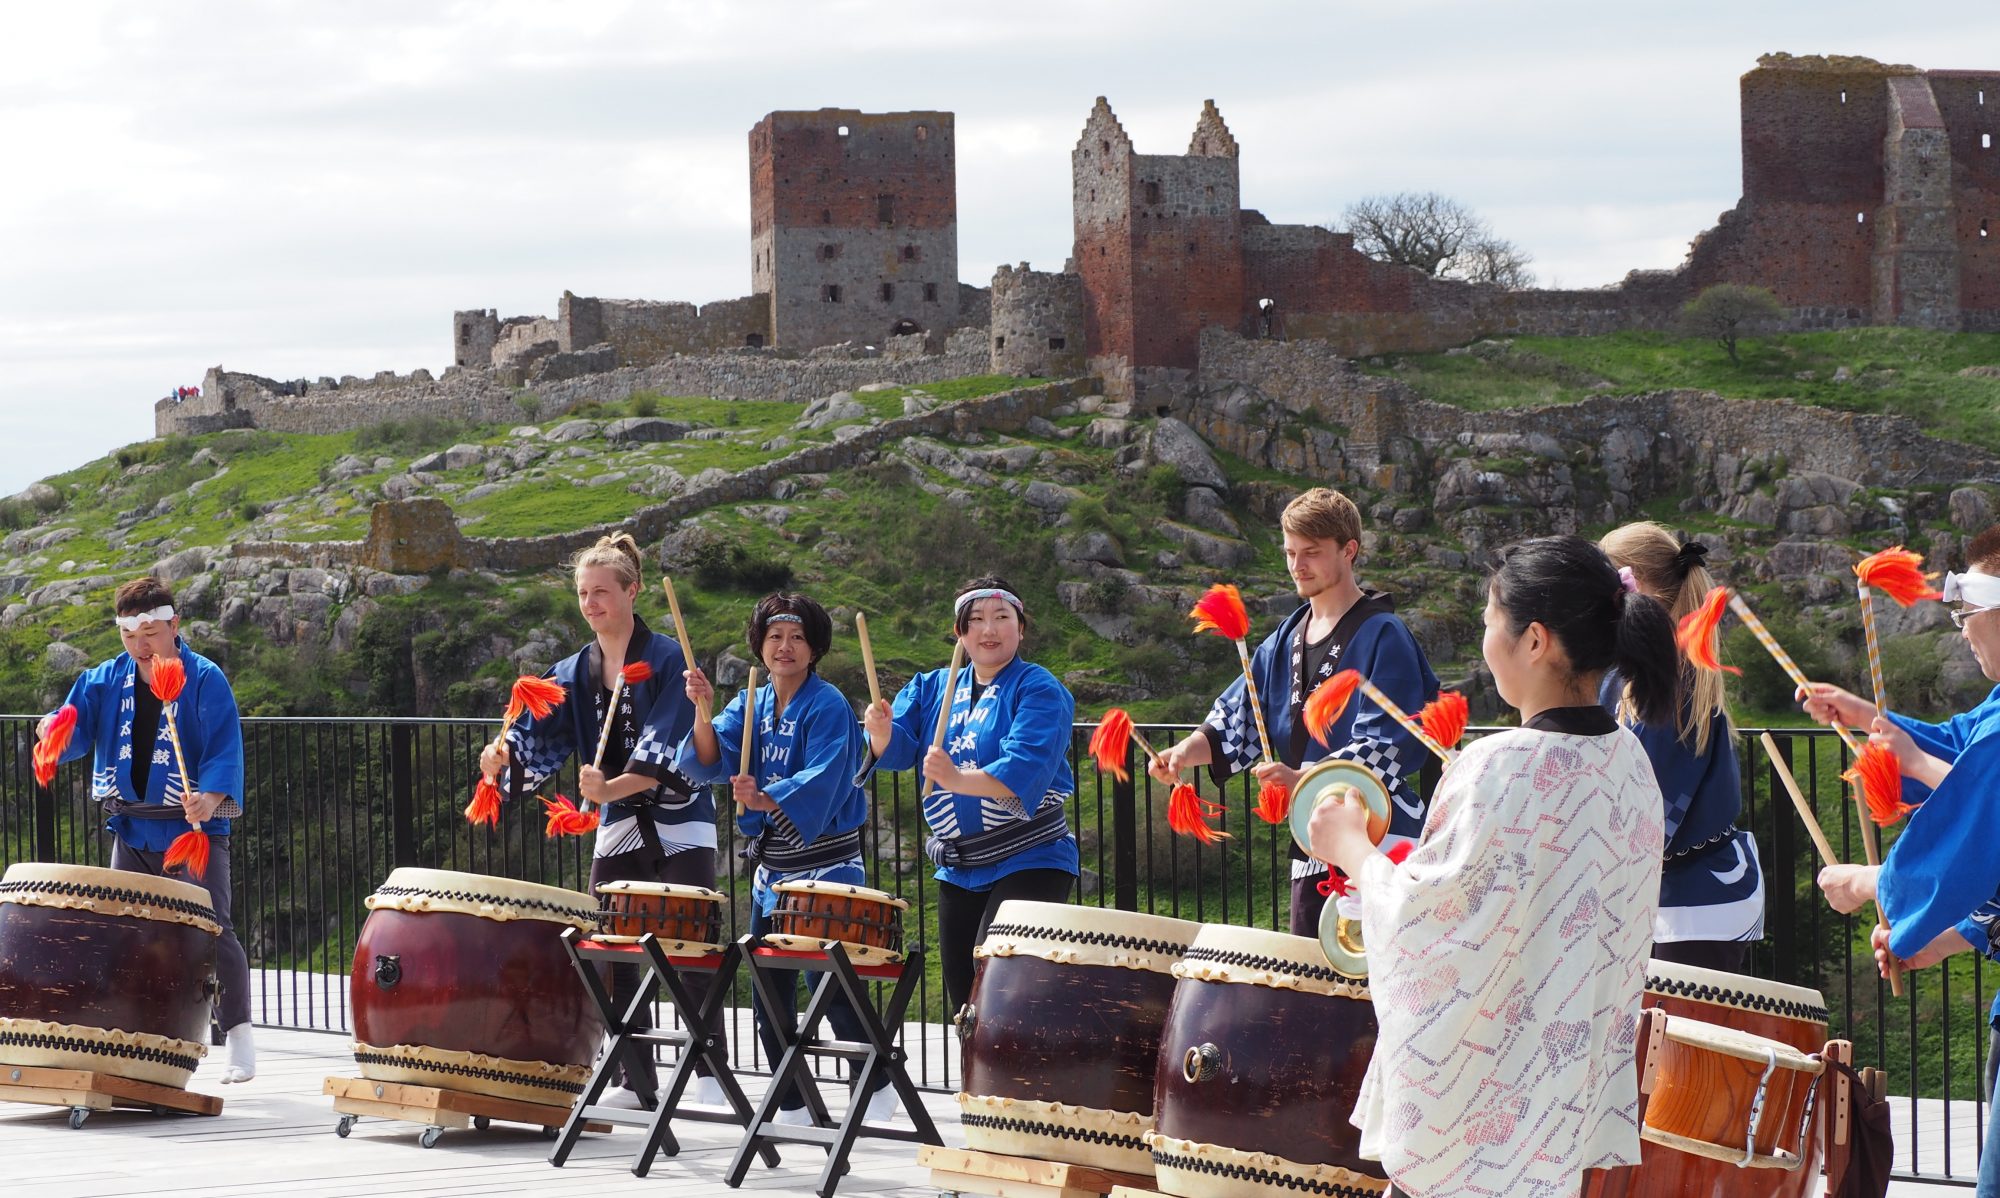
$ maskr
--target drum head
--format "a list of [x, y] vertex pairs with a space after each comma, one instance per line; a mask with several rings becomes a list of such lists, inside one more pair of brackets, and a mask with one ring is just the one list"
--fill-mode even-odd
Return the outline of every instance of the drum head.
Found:
[[693, 901], [720, 902], [727, 897], [720, 892], [704, 887], [679, 884], [621, 880], [602, 883], [595, 888], [600, 895], [624, 893], [678, 898]]
[[888, 905], [898, 910], [906, 910], [910, 905], [908, 901], [886, 892], [856, 885], [818, 880], [804, 880], [780, 883], [771, 888], [776, 893], [815, 894], [852, 897]]
[[1352, 786], [1358, 790], [1369, 810], [1368, 834], [1372, 843], [1379, 844], [1386, 834], [1390, 815], [1390, 802], [1386, 787], [1380, 775], [1362, 763], [1345, 759], [1325, 759], [1306, 768], [1300, 775], [1290, 807], [1289, 823], [1295, 842], [1311, 857], [1308, 830], [1313, 810], [1335, 787]]
[[1369, 975], [1360, 922], [1343, 917], [1339, 912], [1337, 899], [1329, 898], [1323, 907], [1319, 921], [1319, 941], [1330, 965], [1338, 972], [1350, 978], [1364, 979]]

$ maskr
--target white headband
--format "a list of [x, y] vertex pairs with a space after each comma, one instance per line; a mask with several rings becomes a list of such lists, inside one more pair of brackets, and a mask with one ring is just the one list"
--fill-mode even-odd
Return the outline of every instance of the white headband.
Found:
[[173, 619], [176, 613], [172, 604], [158, 606], [150, 611], [127, 615], [115, 615], [115, 623], [121, 629], [127, 631], [137, 631], [144, 622], [164, 622]]
[[1018, 596], [1012, 592], [1001, 588], [982, 588], [968, 591], [958, 596], [954, 604], [954, 615], [955, 619], [966, 611], [971, 604], [979, 600], [989, 598], [1002, 598], [1025, 616], [1025, 606]]
[[1980, 608], [2000, 608], [2000, 576], [1981, 573], [1946, 573], [1942, 597], [1945, 603], [1964, 603]]

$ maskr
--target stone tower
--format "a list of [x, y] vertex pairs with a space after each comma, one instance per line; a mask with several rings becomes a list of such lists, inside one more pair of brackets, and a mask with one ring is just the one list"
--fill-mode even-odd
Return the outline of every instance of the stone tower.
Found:
[[486, 369], [492, 366], [492, 353], [498, 337], [499, 324], [496, 309], [456, 310], [453, 321], [453, 342], [454, 364], [461, 367]]
[[993, 278], [991, 293], [991, 367], [994, 373], [1028, 377], [1069, 378], [1086, 374], [1083, 280], [1073, 271], [1058, 273], [1032, 271], [1024, 262], [1018, 268], [1002, 264]]
[[772, 343], [781, 348], [801, 349], [847, 341], [879, 345], [890, 336], [921, 332], [937, 343], [956, 325], [958, 314], [954, 128], [952, 114], [944, 112], [865, 113], [831, 108], [810, 112], [772, 112], [750, 130], [753, 291], [770, 295]]

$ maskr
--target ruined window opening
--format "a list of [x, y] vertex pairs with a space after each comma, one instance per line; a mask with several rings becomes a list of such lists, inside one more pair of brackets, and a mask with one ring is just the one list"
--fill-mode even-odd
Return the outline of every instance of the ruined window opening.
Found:
[[1161, 189], [1159, 183], [1152, 181], [1148, 181], [1144, 184], [1145, 196], [1145, 203], [1150, 204], [1157, 204], [1161, 202]]
[[822, 243], [819, 248], [819, 258], [823, 261], [832, 261], [840, 256], [840, 245], [836, 243]]
[[1865, 224], [1865, 212], [1857, 212], [1856, 216], [1857, 224]]
[[849, 136], [850, 130], [848, 125], [840, 125], [837, 129], [837, 136], [844, 138]]
[[834, 284], [823, 285], [822, 292], [822, 298], [823, 302], [836, 304], [841, 302], [841, 286]]
[[1978, 234], [1982, 239], [1989, 238], [1989, 219], [1982, 219], [1979, 226]]
[[459, 345], [469, 345], [470, 335], [470, 326], [461, 326], [459, 340]]
[[1209, 185], [1205, 187], [1205, 197], [1210, 200], [1215, 199], [1215, 189], [1213, 185]]
[[915, 140], [920, 143], [928, 141], [928, 130], [927, 126], [919, 124], [915, 129]]
[[895, 197], [891, 195], [877, 195], [877, 214], [878, 224], [882, 227], [892, 227], [894, 223], [894, 203]]
[[1101, 151], [1104, 155], [1108, 155], [1109, 151], [1109, 147], [1108, 140], [1104, 140], [1100, 142]]
[[923, 287], [923, 297], [926, 302], [936, 302], [937, 298], [937, 285], [933, 283], [926, 283]]
[[763, 334], [755, 332], [746, 334], [744, 345], [747, 347], [754, 348], [760, 348], [764, 346], [765, 342]]
[[1848, 101], [1848, 93], [1844, 89], [1839, 92], [1839, 102], [1845, 105]]
[[822, 218], [822, 225], [831, 225], [831, 213], [829, 209], [823, 209], [821, 214]]
[[1992, 149], [1992, 136], [1989, 132], [1981, 135], [1981, 149]]
[[919, 253], [918, 248], [914, 245], [906, 245], [902, 247], [902, 260], [908, 262], [914, 262], [918, 260]]
[[1004, 335], [999, 335], [994, 338], [994, 349], [997, 351], [1004, 350], [1006, 339]]
[[1048, 340], [1048, 347], [1052, 350], [1062, 350], [1066, 348], [1066, 339], [1062, 337], [1050, 337]]
[[891, 336], [909, 336], [923, 333], [923, 327], [906, 317], [898, 320], [891, 330]]
[[1187, 252], [1192, 255], [1198, 253], [1198, 243], [1194, 241], [1189, 241], [1187, 244]]
[[879, 287], [879, 297], [884, 302], [889, 302], [893, 301], [894, 291], [893, 284], [884, 282]]
[[1977, 92], [1977, 104], [1983, 106], [1985, 102], [1985, 93], [1982, 89]]
[[1094, 203], [1096, 199], [1096, 192], [1094, 188], [1089, 189], [1089, 200]]

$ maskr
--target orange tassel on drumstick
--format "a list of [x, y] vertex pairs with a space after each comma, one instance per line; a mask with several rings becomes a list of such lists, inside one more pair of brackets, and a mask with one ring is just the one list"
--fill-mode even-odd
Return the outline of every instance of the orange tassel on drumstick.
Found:
[[1161, 758], [1142, 737], [1137, 736], [1132, 719], [1123, 709], [1111, 708], [1106, 711], [1089, 741], [1088, 750], [1095, 761], [1100, 772], [1111, 773], [1118, 781], [1129, 781], [1131, 776], [1124, 763], [1129, 746], [1136, 742], [1152, 762], [1159, 763]]
[[[520, 715], [525, 712], [539, 719], [546, 718], [566, 697], [566, 690], [559, 682], [537, 676], [522, 675], [512, 686], [497, 740], [503, 742]], [[470, 824], [497, 825], [503, 797], [498, 785], [482, 775], [476, 785], [473, 800], [463, 812]]]
[[[1279, 760], [1273, 752], [1252, 669], [1247, 643], [1250, 620], [1239, 589], [1232, 584], [1216, 584], [1207, 590], [1188, 614], [1195, 622], [1194, 633], [1213, 632], [1232, 642], [1236, 647], [1246, 686], [1246, 699], [1254, 718], [1263, 759], [1272, 763]], [[1257, 803], [1259, 815], [1274, 823], [1283, 821], [1289, 808], [1291, 795], [1288, 787], [1274, 781], [1265, 781], [1260, 788]]]
[[79, 713], [74, 705], [64, 704], [51, 719], [45, 736], [32, 749], [33, 775], [40, 786], [47, 788], [53, 780], [62, 755], [66, 751], [77, 723]]
[[547, 815], [546, 836], [552, 838], [562, 835], [571, 836], [581, 835], [594, 831], [601, 821], [598, 812], [579, 809], [570, 799], [559, 794], [553, 800], [543, 799]]
[[[1864, 558], [1855, 568], [1873, 699], [1879, 714], [1888, 711], [1879, 635], [1871, 591], [1879, 589], [1905, 609], [1921, 600], [1942, 598], [1941, 593], [1931, 588], [1921, 568], [1921, 556], [1897, 546]], [[1901, 768], [1891, 752], [1871, 742], [1849, 773], [1862, 780], [1869, 814], [1880, 825], [1893, 824], [1915, 808], [1902, 800]]]
[[[1360, 692], [1413, 736], [1417, 741], [1448, 765], [1458, 753], [1436, 738], [1424, 724], [1410, 715], [1357, 670], [1341, 670], [1320, 684], [1307, 699], [1304, 714], [1307, 731], [1324, 746], [1331, 747], [1326, 738], [1355, 693]], [[1455, 733], [1454, 740], [1463, 734], [1465, 723], [1457, 714], [1457, 704], [1448, 704], [1433, 711], [1429, 705], [1430, 721], [1441, 731]], [[1451, 727], [1454, 718], [1458, 719], [1456, 728]], [[1463, 705], [1462, 697], [1453, 696]]]
[[1170, 829], [1179, 834], [1191, 836], [1199, 842], [1207, 844], [1231, 838], [1231, 834], [1211, 826], [1207, 821], [1209, 817], [1222, 814], [1226, 809], [1222, 804], [1202, 799], [1192, 784], [1180, 783], [1173, 788], [1169, 798], [1168, 821]]
[[[185, 757], [178, 734], [175, 706], [185, 686], [186, 676], [184, 664], [177, 657], [155, 658], [150, 686], [154, 694], [160, 699], [180, 780], [183, 805], [194, 795], [186, 769]], [[171, 842], [162, 863], [167, 869], [184, 866], [192, 877], [199, 879], [205, 876], [210, 856], [210, 843], [207, 835], [196, 821], [190, 819], [191, 829]]]

